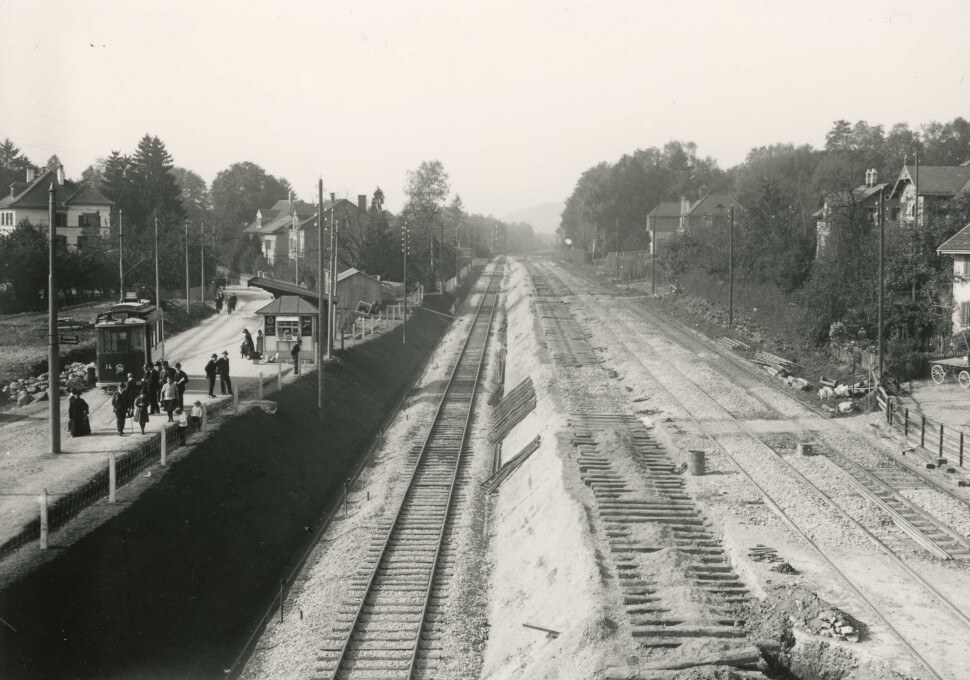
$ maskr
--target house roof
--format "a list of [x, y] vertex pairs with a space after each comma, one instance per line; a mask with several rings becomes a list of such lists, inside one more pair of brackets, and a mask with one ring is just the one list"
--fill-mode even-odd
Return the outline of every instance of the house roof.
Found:
[[377, 278], [365, 272], [359, 270], [355, 268], [349, 268], [338, 274], [337, 279], [338, 283], [346, 279], [358, 274], [372, 279], [375, 281], [380, 282]]
[[861, 185], [852, 190], [851, 194], [847, 191], [842, 191], [828, 192], [823, 195], [821, 200], [823, 204], [845, 206], [849, 206], [855, 203], [863, 202], [873, 197], [877, 196], [890, 185], [887, 183], [879, 183], [871, 186]]
[[95, 189], [89, 185], [66, 181], [62, 184], [58, 184], [55, 171], [45, 170], [30, 183], [18, 182], [13, 183], [15, 195], [4, 197], [0, 202], [0, 209], [18, 208], [23, 209], [47, 209], [49, 205], [49, 190], [52, 183], [57, 190], [56, 200], [58, 208], [64, 209], [69, 205], [112, 205], [111, 201], [106, 198]]
[[[918, 173], [919, 194], [926, 196], [938, 196], [949, 197], [961, 192], [970, 190], [970, 166], [942, 166], [920, 165]], [[894, 185], [891, 196], [896, 198], [907, 183], [915, 183], [916, 171], [916, 165], [905, 165]]]
[[687, 212], [690, 217], [713, 215], [722, 215], [727, 214], [731, 207], [741, 208], [740, 204], [729, 194], [725, 193], [711, 193], [704, 197], [699, 201]]
[[956, 234], [938, 247], [937, 252], [941, 254], [970, 254], [970, 224], [968, 224]]
[[302, 315], [319, 314], [319, 310], [316, 306], [299, 296], [293, 295], [283, 295], [256, 311], [257, 314], [266, 315]]
[[681, 204], [677, 202], [660, 202], [647, 216], [660, 217], [681, 217]]
[[[258, 211], [262, 217], [262, 227], [256, 219], [244, 229], [244, 233], [255, 234], [271, 234], [284, 228], [289, 229], [292, 225], [292, 217], [295, 212], [300, 220], [299, 226], [303, 227], [316, 217], [317, 209], [315, 204], [298, 201], [291, 201], [284, 199], [276, 202], [271, 208], [262, 208]], [[355, 210], [359, 210], [357, 205], [345, 199], [338, 199], [334, 201], [324, 201], [323, 208], [325, 213], [334, 206], [343, 207], [349, 206]]]

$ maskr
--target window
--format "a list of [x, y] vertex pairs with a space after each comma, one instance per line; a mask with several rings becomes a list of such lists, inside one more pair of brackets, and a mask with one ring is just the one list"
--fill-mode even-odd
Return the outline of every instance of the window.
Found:
[[960, 324], [962, 328], [967, 328], [970, 324], [970, 302], [965, 301], [960, 303]]
[[57, 212], [55, 215], [55, 227], [67, 227], [67, 214], [63, 212]]
[[124, 352], [129, 350], [128, 331], [119, 331], [106, 329], [99, 331], [99, 345], [102, 352]]
[[298, 319], [288, 320], [279, 319], [277, 322], [277, 329], [278, 337], [283, 340], [294, 340], [299, 337], [300, 329], [300, 324]]
[[91, 227], [98, 228], [100, 227], [100, 213], [81, 213], [78, 218], [78, 226], [81, 228]]
[[0, 213], [0, 226], [10, 227], [14, 226], [14, 213], [10, 211]]

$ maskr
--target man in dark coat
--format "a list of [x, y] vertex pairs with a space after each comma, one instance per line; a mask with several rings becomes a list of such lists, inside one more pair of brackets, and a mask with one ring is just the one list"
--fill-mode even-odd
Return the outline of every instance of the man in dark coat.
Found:
[[220, 387], [222, 395], [232, 394], [232, 385], [230, 377], [229, 356], [228, 351], [223, 351], [222, 355], [217, 362], [217, 369], [220, 379]]
[[148, 393], [150, 405], [150, 414], [160, 414], [159, 406], [160, 376], [158, 368], [161, 365], [156, 363], [155, 367], [151, 365], [146, 366], [146, 380], [148, 381], [149, 391]]
[[88, 417], [89, 411], [89, 407], [86, 401], [81, 397], [81, 391], [76, 388], [72, 390], [72, 395], [69, 407], [69, 426], [72, 436], [82, 436], [90, 434], [90, 427]]
[[175, 363], [176, 380], [176, 384], [179, 394], [179, 408], [184, 408], [184, 394], [187, 388], [188, 381], [189, 379], [187, 373], [182, 369], [180, 361]]
[[301, 347], [299, 337], [296, 341], [291, 349], [291, 354], [294, 364], [294, 375], [300, 375], [300, 355]]
[[129, 417], [133, 416], [133, 408], [134, 402], [140, 390], [138, 383], [135, 379], [133, 373], [129, 372], [127, 375], [127, 379], [125, 385], [125, 394], [128, 401], [129, 409]]
[[117, 428], [119, 436], [124, 434], [125, 421], [127, 417], [130, 403], [128, 399], [124, 383], [119, 383], [117, 391], [112, 398], [112, 408], [115, 414], [117, 422]]
[[212, 354], [210, 359], [204, 367], [208, 385], [208, 397], [215, 397], [214, 390], [215, 381], [217, 373], [217, 354]]

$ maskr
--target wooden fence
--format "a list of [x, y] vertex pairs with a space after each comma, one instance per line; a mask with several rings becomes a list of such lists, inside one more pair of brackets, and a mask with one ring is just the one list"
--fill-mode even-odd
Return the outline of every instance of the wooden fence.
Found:
[[958, 429], [946, 426], [942, 423], [931, 420], [917, 410], [901, 406], [881, 390], [877, 400], [882, 410], [886, 412], [887, 423], [895, 430], [902, 433], [907, 440], [935, 454], [938, 459], [944, 461], [941, 466], [955, 463], [964, 468], [965, 433]]

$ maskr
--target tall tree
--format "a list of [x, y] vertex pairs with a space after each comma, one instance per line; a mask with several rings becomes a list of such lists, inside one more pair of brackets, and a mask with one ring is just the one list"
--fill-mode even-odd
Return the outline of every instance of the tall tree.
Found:
[[50, 171], [56, 172], [62, 164], [59, 158], [56, 154], [53, 154], [47, 161], [45, 165], [45, 170]]
[[208, 188], [204, 179], [193, 171], [180, 167], [176, 167], [171, 169], [181, 193], [182, 201], [182, 207], [187, 217], [193, 224], [198, 225], [211, 218], [210, 201]]

